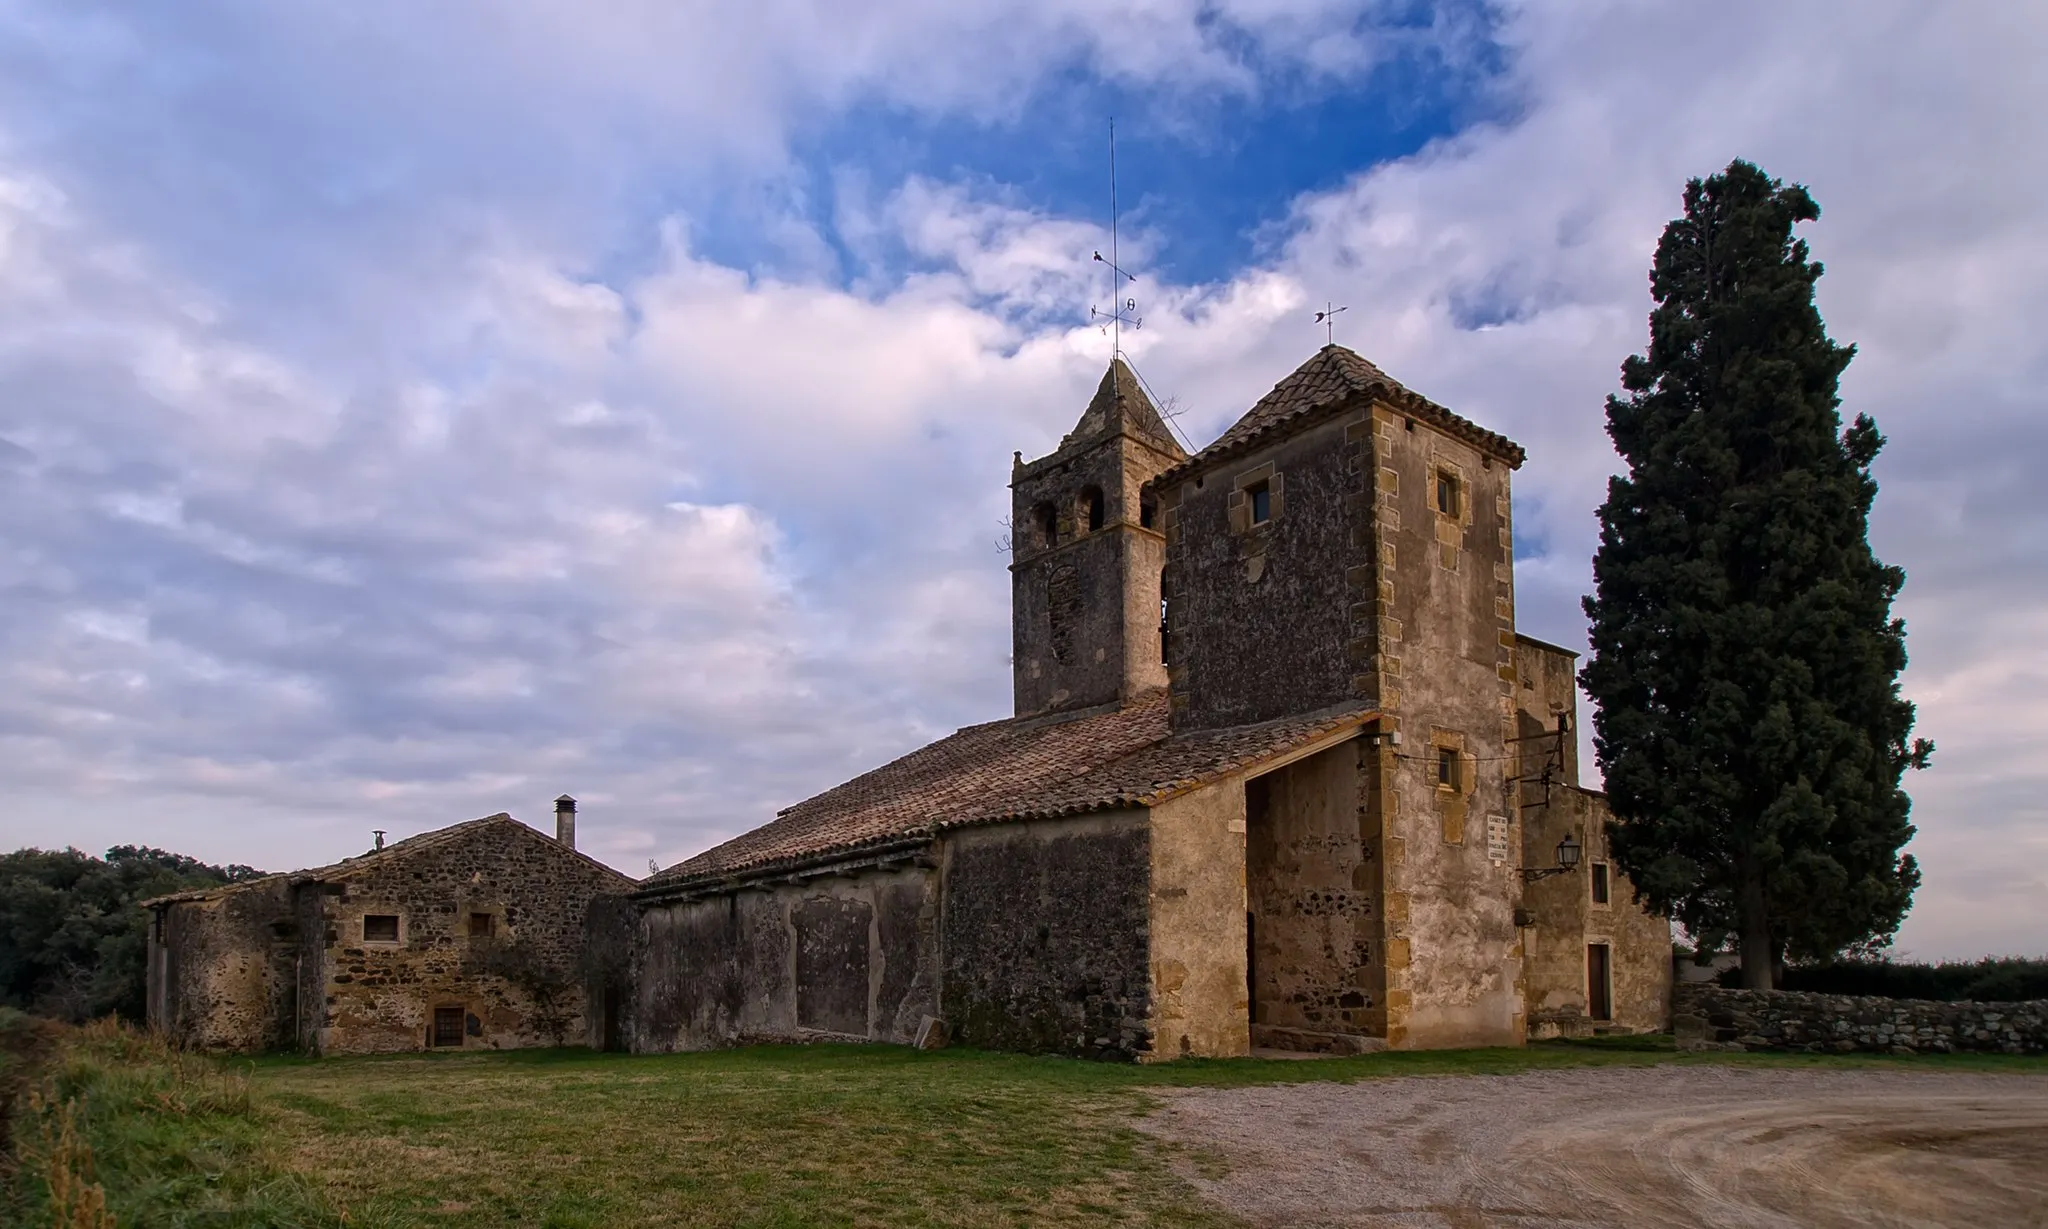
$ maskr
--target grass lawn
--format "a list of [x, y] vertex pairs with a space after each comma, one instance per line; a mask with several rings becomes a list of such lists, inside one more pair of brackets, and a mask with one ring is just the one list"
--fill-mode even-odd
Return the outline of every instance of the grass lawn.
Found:
[[[0, 1173], [0, 1223], [152, 1229], [156, 1226], [261, 1227], [537, 1226], [1230, 1225], [1177, 1178], [1165, 1146], [1131, 1126], [1165, 1088], [1523, 1071], [1535, 1068], [1668, 1062], [1787, 1067], [1870, 1065], [2048, 1072], [2048, 1060], [1981, 1056], [1889, 1058], [1673, 1054], [1669, 1038], [1538, 1044], [1524, 1049], [1392, 1054], [1311, 1061], [1193, 1061], [1146, 1068], [974, 1052], [850, 1046], [786, 1047], [647, 1057], [572, 1050], [216, 1063], [180, 1054], [127, 1030], [98, 1026], [76, 1032], [44, 1080], [45, 1095], [17, 1117], [22, 1161], [11, 1180]], [[80, 1190], [105, 1199], [104, 1213], [80, 1203]]]
[[1144, 1068], [960, 1051], [927, 1054], [890, 1047], [781, 1047], [652, 1058], [567, 1051], [258, 1063], [253, 1074], [256, 1102], [268, 1111], [283, 1165], [314, 1180], [357, 1225], [730, 1226], [895, 1225], [1222, 1225], [1234, 1222], [1205, 1207], [1175, 1178], [1159, 1145], [1130, 1126], [1156, 1089], [1401, 1075], [1512, 1072], [1544, 1067], [1672, 1062], [1806, 1067], [1905, 1063], [1949, 1069], [2048, 1070], [2042, 1060], [1970, 1056], [1905, 1060], [1743, 1055], [1677, 1056], [1667, 1038], [1536, 1045], [1525, 1049], [1396, 1054], [1300, 1062], [1208, 1061]]

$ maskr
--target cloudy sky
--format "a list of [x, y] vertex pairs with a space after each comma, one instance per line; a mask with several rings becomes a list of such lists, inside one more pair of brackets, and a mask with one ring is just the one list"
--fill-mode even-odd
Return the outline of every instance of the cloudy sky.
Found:
[[1938, 958], [2048, 949], [2048, 388], [2048, 9], [2025, 1], [1825, 3], [1359, 3], [1342, 0], [755, 0], [751, 3], [185, 0], [176, 5], [0, 0], [0, 845], [135, 843], [280, 869], [359, 852], [373, 827], [400, 835], [503, 809], [545, 826], [556, 793], [582, 798], [584, 848], [637, 875], [765, 820], [774, 809], [961, 725], [1008, 712], [1007, 576], [998, 546], [1011, 450], [1043, 454], [1079, 413], [1109, 354], [1087, 311], [1109, 293], [1087, 256], [1107, 241], [1106, 120], [1118, 120], [1124, 252], [1145, 323], [1126, 348], [1199, 445], [1322, 342], [1313, 307], [1348, 303], [1338, 336], [1412, 386], [1528, 447], [1516, 484], [1521, 622], [1534, 635], [1576, 645], [1609, 450], [1600, 405], [1646, 332], [1648, 260], [1686, 180], [1744, 156], [1815, 193], [1822, 307], [1835, 337], [1859, 345], [1843, 395], [1888, 433], [1873, 535], [1881, 556], [1908, 569], [1909, 692], [1940, 752], [1910, 783], [1927, 881], [1899, 946]]

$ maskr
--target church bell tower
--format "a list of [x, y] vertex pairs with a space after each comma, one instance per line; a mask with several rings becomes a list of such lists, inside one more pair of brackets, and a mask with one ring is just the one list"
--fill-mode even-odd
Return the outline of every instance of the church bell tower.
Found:
[[1019, 456], [1012, 474], [1013, 657], [1015, 714], [1023, 716], [1122, 702], [1167, 684], [1161, 639], [1161, 577], [1166, 545], [1152, 498], [1142, 490], [1146, 481], [1187, 457], [1120, 356], [1113, 360], [1081, 419], [1051, 455], [1027, 463]]

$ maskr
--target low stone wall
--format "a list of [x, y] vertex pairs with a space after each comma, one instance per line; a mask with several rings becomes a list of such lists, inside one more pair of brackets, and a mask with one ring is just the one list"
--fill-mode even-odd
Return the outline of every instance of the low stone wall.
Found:
[[1941, 1002], [1796, 992], [1725, 989], [1711, 984], [1684, 984], [1674, 990], [1673, 1027], [1680, 1050], [1778, 1050], [1899, 1053], [1969, 1051], [2019, 1053], [2048, 1053], [2048, 999], [2014, 1003]]

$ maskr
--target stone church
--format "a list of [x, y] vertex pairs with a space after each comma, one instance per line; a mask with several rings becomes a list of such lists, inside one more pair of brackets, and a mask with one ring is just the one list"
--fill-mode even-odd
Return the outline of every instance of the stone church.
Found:
[[771, 822], [656, 875], [636, 889], [630, 951], [590, 993], [619, 1008], [603, 1029], [643, 1053], [788, 1039], [951, 1040], [975, 1046], [1143, 1060], [1242, 1055], [1258, 1047], [1334, 1052], [1519, 1043], [1532, 1036], [1662, 1028], [1668, 1016], [1670, 926], [1642, 911], [1604, 856], [1605, 799], [1577, 786], [1573, 655], [1516, 633], [1510, 481], [1522, 448], [1407, 389], [1351, 350], [1329, 345], [1284, 379], [1210, 446], [1187, 456], [1123, 361], [1114, 360], [1078, 423], [1052, 454], [1012, 468], [1014, 715], [968, 728], [779, 813]]

